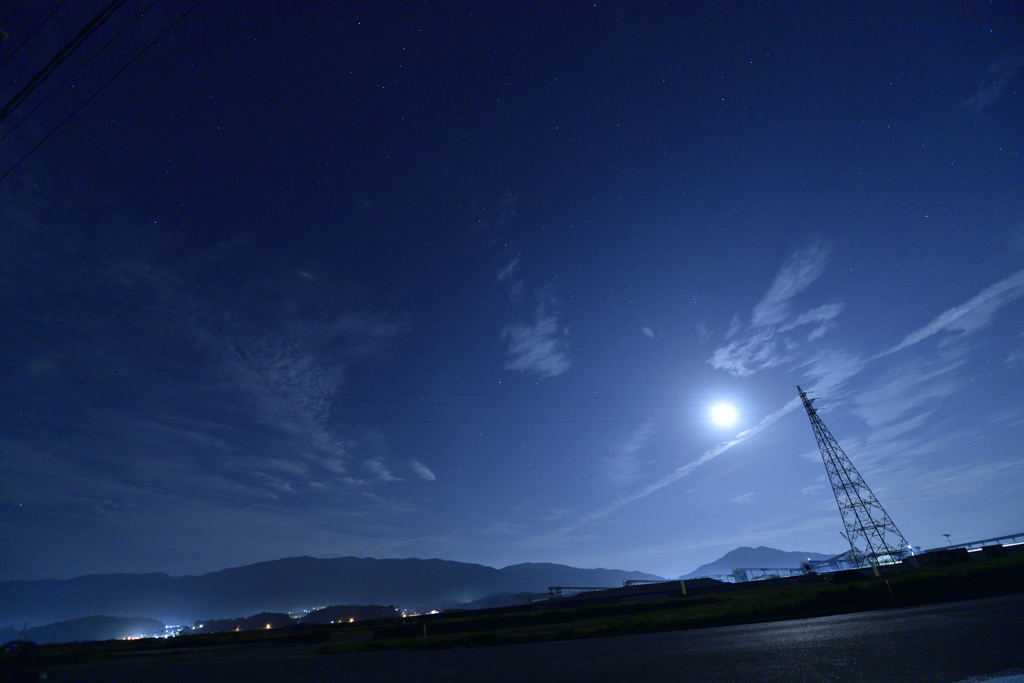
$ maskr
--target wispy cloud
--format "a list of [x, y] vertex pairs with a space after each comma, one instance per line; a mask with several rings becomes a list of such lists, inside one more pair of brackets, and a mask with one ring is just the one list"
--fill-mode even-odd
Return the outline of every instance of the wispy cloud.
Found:
[[828, 251], [819, 245], [812, 245], [793, 254], [780, 269], [769, 289], [760, 302], [753, 309], [751, 324], [757, 327], [779, 324], [788, 318], [790, 313], [790, 300], [809, 286], [822, 274], [828, 257]]
[[969, 462], [949, 467], [916, 473], [912, 484], [915, 492], [915, 501], [919, 503], [928, 500], [943, 500], [949, 503], [951, 498], [964, 491], [979, 490], [998, 490], [1004, 488], [1001, 482], [1019, 480], [1024, 473], [1024, 461]]
[[962, 106], [979, 111], [997, 99], [1009, 81], [1014, 77], [1024, 64], [1024, 58], [1014, 54], [1008, 54], [988, 67], [984, 80], [973, 95], [962, 102]]
[[[167, 460], [200, 461], [199, 452], [208, 456], [196, 469], [195, 482], [230, 475], [246, 495], [256, 488], [273, 497], [313, 482], [329, 486], [354, 482], [346, 473], [348, 461], [361, 455], [362, 426], [339, 425], [336, 402], [352, 364], [371, 358], [385, 358], [393, 342], [406, 330], [403, 322], [365, 302], [355, 302], [325, 277], [299, 279], [292, 269], [275, 275], [222, 267], [252, 245], [242, 236], [178, 261], [168, 259], [156, 236], [111, 249], [122, 232], [96, 229], [89, 235], [75, 227], [79, 222], [71, 215], [47, 223], [48, 235], [25, 224], [9, 247], [19, 253], [0, 266], [0, 301], [34, 320], [44, 332], [33, 342], [33, 352], [53, 367], [84, 367], [77, 372], [120, 373], [126, 379], [141, 371], [146, 381], [125, 380], [122, 395], [108, 402], [155, 409], [143, 420], [133, 411], [112, 411], [98, 419], [121, 425], [120, 434], [110, 441], [115, 449], [135, 440]], [[57, 400], [77, 400], [87, 392], [102, 397], [101, 390], [84, 384], [81, 388], [63, 387]], [[75, 249], [54, 250], [51, 243], [69, 241]], [[9, 278], [39, 284], [8, 288]], [[205, 411], [211, 416], [201, 420], [182, 417]], [[108, 216], [96, 224], [117, 223]], [[50, 301], [44, 307], [29, 296]], [[167, 377], [152, 375], [157, 366]], [[224, 452], [210, 458], [213, 448]], [[224, 440], [236, 446], [225, 450]]]
[[497, 275], [497, 281], [505, 285], [509, 298], [513, 301], [517, 301], [521, 299], [525, 288], [525, 283], [523, 279], [517, 276], [519, 271], [520, 261], [519, 257], [513, 257], [506, 266], [501, 269]]
[[932, 411], [927, 411], [914, 417], [892, 425], [873, 430], [869, 435], [867, 440], [868, 444], [872, 444], [880, 442], [885, 442], [910, 432], [920, 427], [926, 422]]
[[726, 332], [725, 339], [728, 340], [736, 336], [742, 329], [742, 319], [739, 314], [734, 314], [733, 318], [731, 319], [729, 327]]
[[401, 479], [393, 475], [389, 470], [385, 464], [382, 457], [376, 457], [365, 461], [364, 466], [375, 476], [378, 481], [390, 482], [401, 481]]
[[268, 486], [278, 491], [288, 493], [295, 493], [292, 483], [279, 477], [262, 472], [257, 471], [253, 473]]
[[752, 504], [756, 501], [756, 496], [754, 492], [749, 492], [733, 497], [728, 501], [732, 504], [739, 504], [744, 505], [748, 504]]
[[965, 335], [970, 334], [989, 325], [995, 314], [999, 309], [1016, 299], [1024, 297], [1024, 269], [1001, 281], [992, 285], [965, 303], [947, 310], [923, 327], [910, 333], [900, 343], [875, 357], [879, 358], [903, 350], [941, 332], [959, 332]]
[[814, 496], [825, 489], [828, 485], [827, 479], [826, 475], [820, 475], [813, 484], [806, 486], [801, 489], [801, 495]]
[[770, 328], [755, 329], [741, 338], [717, 349], [708, 361], [713, 368], [723, 370], [737, 376], [744, 377], [781, 364], [788, 359], [785, 353], [778, 349], [775, 329]]
[[285, 472], [297, 476], [306, 476], [309, 472], [309, 465], [303, 462], [290, 460], [285, 460], [278, 458], [269, 458], [262, 460], [262, 469]]
[[655, 432], [655, 425], [653, 421], [647, 421], [637, 427], [624, 442], [613, 448], [611, 453], [602, 459], [602, 468], [609, 480], [616, 486], [624, 486], [636, 482], [641, 476], [640, 471], [639, 454], [646, 446]]
[[[248, 394], [247, 399], [261, 417], [255, 418], [283, 434], [297, 455], [292, 461], [314, 467], [305, 476], [316, 481], [350, 485], [365, 483], [348, 475], [348, 461], [362, 452], [359, 437], [347, 430], [340, 430], [334, 419], [334, 398], [343, 385], [351, 361], [374, 356], [404, 330], [401, 324], [381, 316], [345, 313], [332, 319], [291, 317], [281, 329], [258, 327], [233, 315], [217, 334], [202, 331], [211, 351], [220, 356], [221, 372], [234, 379]], [[378, 481], [391, 481], [385, 477], [378, 477]]]
[[868, 362], [859, 356], [835, 349], [818, 351], [809, 359], [800, 364], [805, 376], [813, 383], [807, 389], [814, 393], [834, 392], [839, 389], [846, 380], [860, 373]]
[[794, 398], [776, 411], [766, 416], [756, 425], [739, 433], [731, 440], [720, 444], [706, 451], [698, 458], [680, 467], [656, 481], [628, 495], [624, 496], [604, 507], [583, 517], [582, 521], [589, 522], [606, 517], [624, 506], [643, 498], [680, 479], [689, 475], [698, 468], [716, 458], [735, 446], [756, 436], [773, 424], [779, 419], [799, 406], [800, 402], [798, 398]]
[[508, 360], [505, 365], [505, 369], [536, 372], [545, 377], [555, 377], [567, 371], [571, 364], [568, 345], [568, 328], [558, 319], [560, 301], [549, 288], [537, 293], [538, 304], [531, 322], [518, 322], [508, 325], [502, 330], [501, 338], [508, 342]]
[[504, 282], [511, 279], [518, 270], [519, 264], [519, 258], [514, 256], [507, 265], [498, 272], [497, 277], [498, 282]]
[[799, 315], [791, 322], [780, 326], [779, 331], [787, 331], [803, 325], [816, 324], [807, 337], [807, 341], [812, 341], [822, 336], [835, 326], [834, 319], [846, 308], [844, 303], [834, 303], [820, 306]]
[[410, 469], [420, 478], [426, 481], [435, 481], [436, 477], [430, 469], [417, 460], [413, 459], [409, 464]]
[[813, 341], [819, 338], [835, 325], [835, 321], [845, 306], [841, 303], [824, 304], [795, 316], [792, 315], [792, 299], [805, 290], [822, 274], [828, 258], [828, 251], [817, 243], [795, 253], [783, 264], [765, 295], [753, 308], [750, 325], [744, 331], [741, 317], [734, 315], [726, 336], [727, 344], [717, 349], [708, 361], [714, 368], [724, 370], [736, 376], [748, 376], [762, 370], [793, 360], [792, 350], [798, 346], [799, 342], [783, 334], [808, 325], [815, 326], [806, 336], [806, 341]]
[[648, 337], [654, 339], [655, 335], [654, 331], [649, 327], [646, 327], [642, 328], [642, 333]]
[[935, 399], [944, 398], [956, 393], [963, 384], [962, 378], [950, 377], [949, 373], [965, 364], [962, 358], [943, 358], [935, 361], [926, 362], [918, 360], [908, 362], [887, 375], [870, 389], [860, 393], [856, 399], [857, 406], [854, 410], [871, 428], [897, 421], [905, 414]]

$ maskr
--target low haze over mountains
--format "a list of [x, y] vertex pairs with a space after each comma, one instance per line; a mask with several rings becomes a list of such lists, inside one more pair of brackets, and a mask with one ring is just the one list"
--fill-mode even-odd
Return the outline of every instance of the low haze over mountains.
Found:
[[164, 624], [154, 619], [137, 617], [131, 618], [117, 617], [92, 616], [26, 629], [16, 628], [0, 628], [0, 641], [5, 643], [15, 639], [21, 639], [41, 644], [96, 640], [107, 640], [146, 636], [161, 636], [164, 632]]
[[554, 585], [621, 587], [623, 579], [661, 579], [651, 574], [604, 569], [580, 569], [556, 564], [521, 564], [498, 569], [481, 565], [439, 560], [346, 558], [323, 559], [298, 557], [233, 568], [198, 576], [172, 577], [162, 573], [94, 575], [65, 580], [13, 581], [0, 583], [0, 626], [38, 625], [92, 615], [127, 616], [146, 615], [170, 624], [187, 624], [199, 619], [230, 617], [264, 612], [287, 612], [337, 604], [394, 604], [420, 611], [466, 603], [499, 593], [541, 592]]
[[[528, 563], [499, 568], [444, 560], [296, 557], [244, 566], [197, 576], [172, 577], [162, 573], [90, 575], [67, 580], [10, 581], [0, 583], [0, 627], [19, 628], [26, 623], [33, 627], [103, 614], [109, 617], [151, 617], [168, 624], [190, 624], [200, 619], [232, 618], [266, 612], [286, 613], [330, 605], [393, 605], [417, 611], [449, 607], [509, 604], [517, 592], [544, 592], [551, 586], [619, 587], [627, 579], [655, 580], [663, 578], [644, 573], [610, 569], [581, 569], [558, 564]], [[681, 578], [726, 573], [737, 567], [797, 567], [803, 559], [822, 559], [828, 556], [816, 553], [783, 551], [763, 547], [737, 549]]]
[[801, 551], [784, 551], [762, 546], [755, 548], [741, 547], [729, 552], [718, 560], [702, 565], [693, 571], [680, 577], [681, 579], [730, 574], [735, 568], [798, 568], [804, 560], [826, 560], [832, 555]]

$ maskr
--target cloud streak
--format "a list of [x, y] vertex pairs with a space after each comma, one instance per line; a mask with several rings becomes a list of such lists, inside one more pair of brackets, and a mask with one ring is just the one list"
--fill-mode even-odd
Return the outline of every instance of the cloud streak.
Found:
[[653, 421], [647, 421], [636, 428], [626, 441], [614, 448], [612, 453], [604, 458], [602, 463], [604, 471], [615, 486], [623, 486], [634, 483], [640, 478], [640, 469], [638, 460], [639, 454], [647, 445], [655, 432], [655, 425]]
[[373, 474], [378, 481], [390, 482], [401, 481], [399, 477], [394, 476], [389, 470], [381, 457], [375, 457], [364, 462], [364, 466]]
[[973, 95], [960, 104], [964, 107], [979, 111], [989, 105], [998, 98], [1009, 81], [1014, 77], [1024, 64], [1024, 58], [1013, 54], [1008, 54], [991, 65], [986, 72], [986, 78]]
[[815, 325], [806, 337], [806, 341], [815, 341], [836, 325], [834, 321], [844, 309], [844, 303], [824, 304], [793, 317], [792, 312], [792, 299], [805, 290], [821, 276], [828, 259], [828, 250], [816, 244], [796, 252], [783, 264], [766, 293], [753, 308], [750, 325], [744, 330], [740, 316], [734, 316], [726, 336], [727, 344], [717, 349], [708, 361], [714, 368], [724, 370], [735, 376], [743, 377], [794, 360], [791, 351], [800, 343], [784, 334], [808, 325]]
[[519, 262], [519, 258], [513, 257], [507, 265], [498, 272], [497, 277], [498, 282], [504, 282], [511, 279], [518, 270]]
[[1024, 296], [1024, 269], [992, 285], [965, 303], [947, 310], [921, 328], [910, 333], [897, 345], [879, 354], [874, 358], [880, 358], [901, 351], [941, 332], [960, 332], [966, 335], [988, 326], [998, 310], [1013, 301]]
[[501, 338], [508, 343], [508, 360], [505, 365], [505, 369], [539, 373], [543, 377], [548, 378], [560, 375], [567, 371], [571, 364], [567, 337], [569, 329], [560, 322], [558, 315], [561, 301], [549, 290], [543, 290], [537, 294], [538, 304], [532, 321], [509, 324], [502, 330]]
[[656, 481], [631, 494], [622, 497], [607, 506], [584, 517], [583, 522], [591, 522], [606, 517], [621, 508], [653, 493], [689, 475], [701, 466], [714, 459], [734, 447], [758, 435], [788, 413], [800, 406], [800, 400], [795, 397], [778, 410], [766, 416], [755, 426], [742, 431], [731, 440], [720, 444], [706, 451], [696, 459], [680, 467]]
[[410, 469], [420, 478], [426, 481], [435, 481], [436, 477], [430, 469], [417, 460], [413, 459], [409, 464]]
[[789, 316], [790, 300], [809, 286], [823, 273], [829, 252], [816, 244], [794, 253], [781, 268], [769, 289], [761, 300], [753, 309], [751, 325], [760, 327], [781, 323]]

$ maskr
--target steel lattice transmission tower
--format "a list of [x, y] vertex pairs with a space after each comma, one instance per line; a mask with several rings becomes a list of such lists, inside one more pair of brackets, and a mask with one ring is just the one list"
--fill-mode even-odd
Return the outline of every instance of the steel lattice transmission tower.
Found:
[[821, 420], [812, 404], [815, 399], [809, 399], [804, 391], [798, 386], [798, 391], [804, 407], [809, 417], [846, 531], [845, 535], [850, 544], [855, 560], [863, 564], [890, 563], [901, 559], [910, 551], [908, 543], [838, 443]]

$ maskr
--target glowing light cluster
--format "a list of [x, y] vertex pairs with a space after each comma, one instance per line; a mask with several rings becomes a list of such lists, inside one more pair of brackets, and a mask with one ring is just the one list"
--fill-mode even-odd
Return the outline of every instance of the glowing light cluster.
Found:
[[711, 411], [711, 418], [714, 423], [719, 426], [728, 426], [734, 423], [737, 417], [736, 409], [730, 404], [716, 404]]

